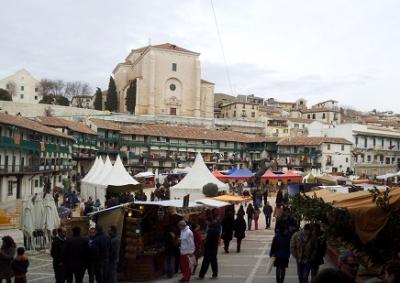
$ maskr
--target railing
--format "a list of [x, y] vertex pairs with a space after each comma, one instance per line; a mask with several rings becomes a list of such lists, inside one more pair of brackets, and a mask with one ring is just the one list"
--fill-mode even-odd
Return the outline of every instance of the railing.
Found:
[[67, 171], [72, 170], [72, 166], [70, 165], [33, 165], [29, 166], [15, 165], [0, 165], [0, 174], [7, 174], [14, 173], [18, 174], [29, 173], [43, 172], [60, 171]]
[[84, 139], [77, 139], [76, 142], [77, 145], [80, 145], [93, 147], [97, 147], [97, 140], [95, 139], [88, 139], [90, 140]]
[[100, 141], [119, 142], [121, 139], [121, 137], [117, 136], [97, 136], [97, 140]]
[[300, 151], [296, 152], [290, 151], [278, 151], [277, 154], [279, 155], [296, 156], [302, 156], [300, 155], [309, 156], [320, 156], [322, 154], [321, 150], [317, 150], [313, 151]]
[[[15, 143], [15, 139], [8, 137], [0, 137], [0, 147], [8, 148], [12, 149], [25, 150], [39, 152], [43, 151], [42, 150], [42, 145], [43, 143], [39, 141], [34, 141], [22, 139], [17, 143]], [[44, 152], [53, 152], [70, 153], [70, 147], [67, 145], [56, 144], [48, 143], [44, 143]]]

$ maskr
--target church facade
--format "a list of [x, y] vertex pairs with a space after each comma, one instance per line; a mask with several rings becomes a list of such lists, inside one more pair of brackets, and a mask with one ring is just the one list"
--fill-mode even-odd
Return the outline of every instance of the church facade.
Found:
[[120, 112], [127, 112], [126, 101], [127, 90], [132, 86], [134, 93], [135, 99], [133, 99], [134, 113], [140, 115], [170, 115], [213, 118], [214, 108], [214, 84], [201, 79], [201, 68], [199, 58], [200, 54], [185, 49], [172, 44], [167, 43], [159, 45], [150, 46], [132, 50], [123, 63], [118, 64], [115, 68], [113, 72], [118, 94]]

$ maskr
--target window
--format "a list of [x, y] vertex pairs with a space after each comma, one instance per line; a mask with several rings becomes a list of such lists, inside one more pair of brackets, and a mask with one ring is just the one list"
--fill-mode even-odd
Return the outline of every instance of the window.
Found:
[[311, 119], [311, 117], [309, 113], [307, 116], [307, 119]]
[[170, 84], [170, 86], [169, 87], [171, 91], [175, 91], [176, 89], [176, 85], [174, 84]]
[[375, 148], [376, 144], [376, 137], [373, 137], [373, 145]]
[[34, 184], [35, 187], [37, 188], [39, 185], [39, 180], [37, 179], [35, 179]]
[[349, 158], [347, 156], [346, 158], [346, 163], [350, 162], [349, 161]]
[[382, 138], [381, 142], [381, 146], [384, 147], [384, 138]]
[[255, 112], [252, 112], [251, 115], [252, 118], [255, 118]]
[[170, 108], [170, 115], [176, 115], [176, 108]]
[[13, 191], [13, 181], [8, 181], [8, 196], [12, 196], [14, 194]]
[[175, 71], [176, 73], [177, 69], [177, 64], [176, 63], [172, 63], [172, 71]]
[[388, 166], [390, 163], [390, 157], [386, 157], [386, 160], [385, 162]]
[[316, 119], [316, 115], [314, 114], [312, 114], [312, 119], [316, 120], [314, 119]]
[[245, 109], [245, 104], [244, 105], [243, 103], [242, 108]]
[[20, 97], [22, 100], [24, 98], [24, 94], [21, 94]]
[[38, 96], [35, 96], [34, 99], [37, 100], [38, 100]]
[[236, 117], [236, 111], [233, 112], [233, 117]]
[[276, 129], [276, 133], [279, 134], [279, 129]]
[[370, 162], [371, 162], [371, 156], [369, 154], [367, 157], [367, 161]]
[[345, 147], [344, 145], [341, 145], [341, 151], [344, 151]]
[[368, 140], [368, 139], [366, 136], [364, 139], [364, 147], [367, 148]]
[[329, 144], [327, 144], [327, 149], [330, 150], [331, 149], [331, 145]]
[[38, 87], [36, 87], [35, 90], [35, 92], [38, 92]]
[[21, 91], [24, 91], [24, 86], [21, 86], [20, 90], [21, 88]]
[[61, 181], [62, 176], [60, 175], [59, 174], [58, 182], [62, 182]]
[[322, 119], [325, 119], [326, 118], [326, 114], [324, 112], [322, 115]]
[[355, 137], [355, 143], [357, 147], [358, 145], [358, 136]]
[[252, 105], [252, 109], [255, 109], [255, 107], [256, 106]]

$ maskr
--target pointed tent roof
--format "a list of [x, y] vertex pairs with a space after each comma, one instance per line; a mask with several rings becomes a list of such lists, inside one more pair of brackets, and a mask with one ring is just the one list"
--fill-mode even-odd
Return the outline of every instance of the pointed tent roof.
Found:
[[91, 179], [91, 183], [95, 184], [102, 185], [105, 179], [111, 170], [112, 170], [113, 166], [110, 160], [109, 156], [107, 156], [106, 160], [101, 170], [98, 171], [98, 174], [94, 175]]
[[254, 175], [251, 171], [245, 168], [241, 168], [236, 170], [232, 173], [224, 177], [227, 179], [248, 179], [253, 177]]
[[261, 179], [270, 180], [274, 179], [278, 179], [281, 177], [277, 175], [278, 174], [273, 173], [271, 169], [268, 169], [261, 177]]
[[99, 156], [98, 160], [98, 164], [95, 171], [87, 178], [85, 180], [86, 183], [92, 183], [100, 176], [99, 174], [102, 170], [104, 166], [104, 162], [102, 158]]
[[81, 181], [81, 182], [85, 182], [94, 174], [95, 174], [96, 171], [98, 166], [99, 166], [99, 161], [100, 163], [99, 157], [97, 157], [94, 162], [92, 166], [89, 171]]
[[181, 189], [190, 190], [190, 189], [197, 190], [202, 189], [204, 185], [209, 183], [213, 183], [217, 185], [219, 190], [228, 190], [228, 185], [218, 180], [209, 170], [205, 164], [203, 159], [200, 153], [198, 153], [191, 169], [185, 177], [176, 185], [171, 188], [173, 190], [177, 190]]
[[110, 172], [101, 180], [103, 182], [100, 184], [107, 186], [120, 186], [133, 185], [137, 185], [140, 183], [134, 179], [126, 170], [121, 160], [119, 155], [118, 155], [113, 167], [112, 168]]

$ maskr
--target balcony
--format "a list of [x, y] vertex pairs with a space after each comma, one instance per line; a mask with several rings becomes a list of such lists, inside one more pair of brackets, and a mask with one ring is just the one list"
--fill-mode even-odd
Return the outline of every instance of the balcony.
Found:
[[314, 157], [321, 156], [322, 153], [321, 150], [317, 150], [313, 151], [299, 151], [295, 152], [291, 151], [278, 151], [277, 154], [283, 156], [309, 156]]
[[97, 136], [97, 141], [113, 142], [120, 142], [121, 140], [120, 136]]
[[16, 144], [14, 139], [9, 137], [0, 137], [0, 147], [11, 149], [24, 150], [29, 151], [40, 152], [44, 151], [45, 152], [57, 152], [70, 154], [70, 146], [68, 145], [55, 144], [51, 143], [46, 143], [38, 141], [26, 140], [22, 139], [18, 141], [20, 142]]

